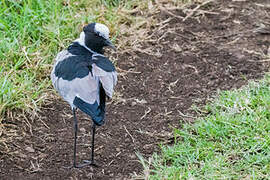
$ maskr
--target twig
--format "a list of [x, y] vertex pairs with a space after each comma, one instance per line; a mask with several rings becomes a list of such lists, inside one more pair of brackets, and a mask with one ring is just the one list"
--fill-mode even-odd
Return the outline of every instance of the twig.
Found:
[[210, 39], [212, 39], [227, 38], [228, 38], [232, 36], [246, 34], [250, 32], [253, 32], [255, 30], [247, 30], [245, 31], [241, 31], [243, 32], [239, 31], [234, 33], [222, 35], [220, 36], [216, 36]]
[[31, 60], [30, 60], [26, 51], [26, 47], [23, 47], [21, 48], [28, 62], [31, 63]]
[[135, 140], [131, 134], [130, 134], [125, 125], [123, 126], [126, 131], [131, 138], [133, 143], [135, 142]]
[[183, 20], [184, 21], [193, 15], [198, 9], [207, 4], [213, 1], [214, 0], [210, 0], [206, 1], [200, 5], [199, 5], [190, 12]]
[[146, 118], [144, 117], [151, 112], [151, 108], [149, 106], [148, 109], [145, 113], [140, 119]]
[[45, 122], [40, 119], [39, 120], [47, 129], [51, 129], [50, 128]]
[[268, 35], [266, 34], [270, 34], [270, 27], [265, 26], [264, 24], [260, 24], [260, 27], [257, 28], [253, 31], [256, 33]]
[[220, 13], [209, 11], [203, 10], [199, 10], [199, 13], [202, 14], [206, 14], [219, 15]]
[[194, 69], [195, 73], [198, 74], [198, 71], [196, 67], [188, 64], [183, 64], [183, 67], [186, 68], [190, 68]]
[[183, 113], [179, 110], [178, 111], [178, 112], [180, 116], [190, 118], [195, 119], [197, 118], [189, 115], [187, 115]]
[[[161, 23], [160, 24], [161, 26], [150, 35], [144, 40], [148, 40], [153, 37], [156, 33], [161, 31], [163, 29], [169, 25], [169, 23], [168, 22], [173, 18], [168, 18], [168, 19], [164, 21]], [[156, 41], [154, 38], [153, 41]]]
[[255, 60], [257, 61], [253, 60], [248, 60], [246, 61], [253, 62], [261, 63], [264, 62], [269, 62], [270, 60], [270, 59], [267, 59], [263, 60]]
[[115, 161], [113, 160], [107, 165], [109, 166]]
[[169, 11], [165, 8], [159, 5], [160, 10], [168, 14], [169, 15], [170, 15], [178, 19], [183, 20], [184, 18], [180, 16], [176, 15]]
[[190, 38], [183, 35], [182, 34], [170, 31], [167, 32], [175, 35], [178, 36], [179, 36], [185, 39], [186, 40], [190, 40]]
[[141, 74], [142, 72], [133, 71], [129, 70], [126, 70], [118, 68], [118, 70], [123, 72], [128, 73]]
[[144, 50], [140, 49], [136, 47], [133, 47], [134, 51], [138, 51], [138, 52], [146, 54], [152, 56], [158, 57], [158, 58], [162, 56], [162, 54], [157, 53], [159, 52], [155, 53], [148, 52], [149, 50], [149, 48]]
[[270, 8], [270, 4], [263, 4], [255, 3], [255, 5], [261, 7], [266, 8]]

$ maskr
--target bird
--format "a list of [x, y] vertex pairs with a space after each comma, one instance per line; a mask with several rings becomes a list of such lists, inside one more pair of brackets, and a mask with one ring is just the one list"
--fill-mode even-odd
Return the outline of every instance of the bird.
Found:
[[[106, 99], [111, 99], [117, 82], [117, 73], [114, 65], [108, 58], [104, 56], [104, 47], [109, 47], [116, 50], [116, 48], [109, 38], [109, 29], [106, 25], [99, 23], [93, 22], [84, 26], [78, 39], [74, 40], [68, 47], [57, 54], [53, 68], [51, 72], [51, 79], [53, 86], [63, 99], [69, 103], [72, 111], [74, 122], [74, 143], [73, 164], [69, 167], [80, 168], [89, 165], [97, 166], [94, 160], [94, 145], [96, 126], [100, 126], [104, 124], [105, 118]], [[87, 115], [92, 119], [92, 138], [91, 155], [90, 160], [84, 160], [82, 164], [77, 164], [76, 158], [77, 148], [76, 146], [77, 142], [78, 123], [76, 115], [77, 108]]]

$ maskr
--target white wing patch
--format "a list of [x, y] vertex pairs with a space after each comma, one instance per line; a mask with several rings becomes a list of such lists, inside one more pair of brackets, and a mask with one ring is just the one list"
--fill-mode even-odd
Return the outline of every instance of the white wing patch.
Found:
[[80, 98], [84, 101], [90, 104], [93, 104], [96, 100], [98, 104], [100, 103], [99, 94], [99, 84], [98, 79], [89, 74], [83, 78], [76, 78], [71, 81], [65, 80], [61, 78], [56, 78], [56, 80], [54, 86], [55, 88], [64, 99], [73, 107], [74, 107], [73, 102], [76, 96]]

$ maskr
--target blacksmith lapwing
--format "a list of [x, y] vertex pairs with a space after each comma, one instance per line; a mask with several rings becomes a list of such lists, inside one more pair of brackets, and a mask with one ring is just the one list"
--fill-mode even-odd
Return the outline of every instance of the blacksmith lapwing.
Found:
[[[86, 165], [95, 165], [94, 158], [94, 144], [96, 125], [101, 126], [105, 120], [105, 109], [106, 97], [112, 98], [113, 91], [117, 81], [117, 74], [113, 63], [103, 55], [104, 53], [103, 47], [107, 46], [116, 49], [109, 38], [109, 30], [107, 26], [99, 23], [90, 23], [84, 27], [80, 35], [79, 39], [75, 40], [67, 49], [62, 51], [57, 55], [55, 64], [51, 73], [51, 79], [54, 87], [63, 98], [66, 101], [70, 104], [73, 113], [74, 123], [74, 135], [75, 133], [74, 144], [73, 167], [82, 167]], [[91, 117], [93, 121], [92, 132], [92, 150], [91, 159], [83, 163], [78, 165], [76, 161], [76, 153], [77, 131], [78, 127], [77, 125], [76, 110], [77, 108]]]

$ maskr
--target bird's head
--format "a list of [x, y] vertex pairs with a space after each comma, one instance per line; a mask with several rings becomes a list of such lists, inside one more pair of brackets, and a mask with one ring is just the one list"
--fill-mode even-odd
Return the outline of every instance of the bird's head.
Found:
[[109, 30], [107, 26], [103, 24], [97, 23], [91, 23], [85, 26], [84, 26], [83, 30], [81, 33], [80, 37], [80, 41], [82, 41], [84, 45], [91, 49], [93, 51], [103, 54], [103, 47], [107, 46], [112, 48], [115, 50], [116, 50], [115, 46], [112, 43], [109, 38]]

